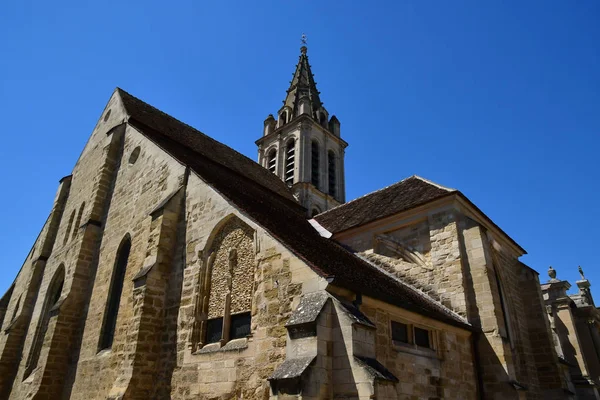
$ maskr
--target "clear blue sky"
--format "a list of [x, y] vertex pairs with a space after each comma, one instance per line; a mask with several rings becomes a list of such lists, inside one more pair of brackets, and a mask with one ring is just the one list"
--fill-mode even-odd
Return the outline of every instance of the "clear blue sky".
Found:
[[600, 3], [596, 0], [560, 1], [335, 1], [93, 1], [41, 1], [5, 0], [0, 7], [0, 104], [1, 127], [0, 168], [4, 171], [0, 207], [3, 211], [0, 228], [0, 295], [11, 284], [49, 212], [60, 178], [69, 174], [114, 87], [119, 86], [256, 160], [255, 141], [261, 134], [264, 117], [279, 110], [299, 53], [301, 32], [308, 34], [308, 53], [325, 106], [341, 120], [343, 137], [349, 142], [346, 159], [347, 199], [351, 199], [415, 174], [460, 190], [530, 253], [522, 260], [539, 271], [545, 281], [548, 264], [557, 268], [559, 278], [575, 281], [580, 263], [600, 296], [600, 262], [597, 256], [600, 238], [600, 188]]

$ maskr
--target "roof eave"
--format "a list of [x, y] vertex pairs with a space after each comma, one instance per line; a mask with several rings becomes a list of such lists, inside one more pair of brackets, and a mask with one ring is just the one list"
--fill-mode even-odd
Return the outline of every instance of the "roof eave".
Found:
[[469, 211], [471, 211], [471, 216], [476, 220], [494, 233], [506, 243], [520, 256], [527, 254], [527, 251], [522, 247], [503, 230], [489, 217], [460, 191], [454, 192], [459, 203]]

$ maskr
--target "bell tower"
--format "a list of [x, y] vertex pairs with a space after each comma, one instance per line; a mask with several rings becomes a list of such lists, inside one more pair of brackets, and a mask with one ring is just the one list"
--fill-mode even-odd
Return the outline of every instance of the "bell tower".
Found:
[[295, 197], [307, 210], [310, 217], [341, 204], [345, 202], [345, 190], [344, 157], [347, 144], [340, 136], [340, 122], [334, 115], [330, 117], [319, 97], [320, 93], [317, 89], [307, 55], [306, 39], [303, 34], [299, 60], [282, 106], [277, 113], [277, 119], [271, 113], [264, 122], [263, 136], [256, 141], [258, 148], [258, 163], [282, 179], [291, 189]]

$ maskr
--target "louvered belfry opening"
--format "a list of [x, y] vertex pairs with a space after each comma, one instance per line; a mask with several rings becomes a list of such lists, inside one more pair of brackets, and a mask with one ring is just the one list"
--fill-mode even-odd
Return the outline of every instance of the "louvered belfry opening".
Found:
[[275, 173], [276, 173], [276, 169], [277, 151], [274, 149], [269, 152], [268, 157], [267, 167], [270, 172]]
[[291, 139], [287, 144], [286, 148], [285, 169], [285, 182], [288, 186], [292, 186], [294, 182], [295, 155], [295, 140]]
[[328, 151], [328, 182], [329, 194], [335, 197], [336, 195], [336, 164], [335, 155], [332, 151]]
[[311, 147], [311, 181], [314, 186], [319, 187], [319, 166], [320, 162], [319, 157], [319, 144], [315, 141], [313, 141]]

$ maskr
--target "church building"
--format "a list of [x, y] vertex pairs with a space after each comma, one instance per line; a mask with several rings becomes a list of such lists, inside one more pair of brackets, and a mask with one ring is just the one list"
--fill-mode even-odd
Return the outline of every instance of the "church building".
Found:
[[[297, 67], [281, 108], [257, 129], [258, 163], [118, 88], [113, 92], [71, 174], [60, 179], [52, 209], [10, 289], [0, 299], [0, 400], [51, 399], [91, 400], [208, 399], [411, 399], [594, 399], [596, 379], [583, 379], [586, 371], [598, 371], [597, 366], [579, 370], [587, 389], [580, 392], [565, 363], [580, 360], [557, 345], [548, 312], [574, 312], [567, 300], [553, 301], [554, 281], [541, 287], [537, 272], [518, 260], [526, 251], [461, 192], [413, 175], [385, 188], [347, 202], [345, 196], [344, 156], [348, 143], [343, 139], [340, 121], [324, 107], [309, 64], [306, 45], [301, 47]], [[597, 318], [596, 308], [585, 311]]]

